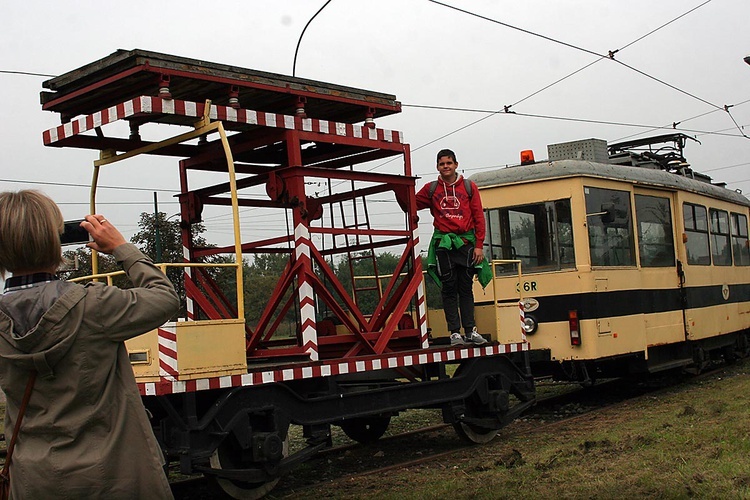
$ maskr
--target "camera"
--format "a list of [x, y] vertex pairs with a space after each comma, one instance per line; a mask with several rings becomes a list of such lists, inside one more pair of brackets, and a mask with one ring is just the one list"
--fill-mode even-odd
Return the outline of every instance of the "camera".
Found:
[[92, 240], [90, 234], [79, 224], [85, 219], [77, 219], [77, 220], [64, 221], [64, 231], [61, 235], [61, 246], [87, 243]]

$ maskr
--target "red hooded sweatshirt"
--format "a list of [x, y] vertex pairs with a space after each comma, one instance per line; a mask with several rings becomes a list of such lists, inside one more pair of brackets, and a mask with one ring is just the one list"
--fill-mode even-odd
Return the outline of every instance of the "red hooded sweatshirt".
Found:
[[434, 227], [440, 231], [459, 235], [474, 229], [476, 239], [475, 248], [482, 248], [486, 232], [485, 221], [482, 205], [477, 186], [471, 181], [472, 194], [471, 199], [466, 190], [463, 176], [459, 175], [455, 182], [449, 185], [444, 182], [438, 176], [438, 184], [431, 198], [429, 194], [430, 183], [424, 185], [416, 195], [417, 210], [429, 208], [434, 220]]

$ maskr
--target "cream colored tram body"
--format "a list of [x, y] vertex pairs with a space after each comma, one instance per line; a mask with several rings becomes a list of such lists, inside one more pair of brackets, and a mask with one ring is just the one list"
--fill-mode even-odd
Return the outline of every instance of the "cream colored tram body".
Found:
[[[748, 353], [748, 330], [750, 326], [750, 251], [748, 247], [749, 199], [693, 171], [682, 156], [685, 136], [678, 134], [656, 138], [677, 145], [671, 154], [654, 154], [648, 141], [614, 147], [595, 139], [549, 147], [550, 160], [472, 175], [479, 188], [487, 220], [486, 255], [494, 260], [495, 282], [485, 290], [475, 289], [478, 326], [485, 331], [502, 331], [497, 324], [519, 322], [518, 294], [520, 290], [535, 375], [551, 374], [557, 378], [589, 382], [600, 377], [652, 372], [673, 368], [701, 369], [712, 358], [732, 359]], [[521, 261], [521, 279], [513, 265], [502, 262]], [[569, 155], [580, 159], [555, 159]]]

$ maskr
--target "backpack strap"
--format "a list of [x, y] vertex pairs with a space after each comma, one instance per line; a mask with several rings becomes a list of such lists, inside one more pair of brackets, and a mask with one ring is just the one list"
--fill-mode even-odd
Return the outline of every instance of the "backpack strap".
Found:
[[[472, 184], [470, 180], [464, 177], [464, 186], [470, 200], [472, 198], [473, 194]], [[433, 180], [430, 185], [428, 192], [429, 198], [431, 199], [435, 192], [437, 188], [438, 182], [437, 180]]]
[[472, 184], [470, 180], [464, 177], [464, 186], [470, 200], [472, 198], [473, 194]]
[[437, 180], [433, 180], [430, 184], [429, 188], [428, 193], [430, 199], [432, 198], [436, 190], [438, 183], [438, 181]]

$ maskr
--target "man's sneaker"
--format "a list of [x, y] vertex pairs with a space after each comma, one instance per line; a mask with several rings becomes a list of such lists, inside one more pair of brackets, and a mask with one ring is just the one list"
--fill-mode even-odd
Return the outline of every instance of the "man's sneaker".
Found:
[[463, 338], [460, 334], [459, 332], [453, 332], [450, 336], [450, 345], [453, 346], [462, 346], [466, 344], [466, 343]]
[[476, 327], [474, 327], [471, 332], [466, 338], [466, 343], [472, 343], [475, 345], [482, 345], [487, 343], [487, 340], [481, 335], [477, 331]]

